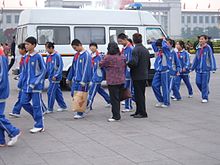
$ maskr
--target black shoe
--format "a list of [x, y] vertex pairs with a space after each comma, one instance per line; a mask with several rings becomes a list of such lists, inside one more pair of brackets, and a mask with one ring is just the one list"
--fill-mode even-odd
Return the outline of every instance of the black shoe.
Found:
[[138, 114], [133, 116], [135, 118], [147, 118], [149, 116], [145, 115]]
[[139, 115], [135, 113], [133, 114], [129, 115], [132, 117], [133, 117], [137, 115]]

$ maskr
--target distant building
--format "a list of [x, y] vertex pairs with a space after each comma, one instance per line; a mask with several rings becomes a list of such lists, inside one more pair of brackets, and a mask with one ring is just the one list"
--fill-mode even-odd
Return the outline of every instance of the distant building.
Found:
[[181, 16], [182, 33], [184, 31], [192, 31], [199, 28], [203, 29], [203, 32], [206, 32], [206, 29], [211, 27], [215, 27], [220, 28], [220, 11], [189, 11], [183, 10]]
[[12, 28], [16, 28], [18, 24], [19, 20], [19, 16], [21, 12], [24, 9], [3, 9], [2, 13], [0, 15], [0, 29], [4, 30]]

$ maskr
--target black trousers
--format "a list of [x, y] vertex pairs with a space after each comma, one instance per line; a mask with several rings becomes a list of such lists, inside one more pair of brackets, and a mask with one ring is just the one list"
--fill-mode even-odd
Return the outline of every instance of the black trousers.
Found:
[[14, 64], [15, 62], [15, 58], [16, 57], [12, 58], [8, 67], [8, 71], [10, 71], [10, 70]]
[[120, 92], [124, 85], [125, 84], [120, 84], [122, 85], [108, 85], [108, 87], [110, 98], [111, 103], [112, 107], [112, 116], [113, 114], [112, 118], [116, 120], [120, 120], [121, 119], [120, 112]]
[[147, 115], [146, 108], [145, 93], [146, 85], [147, 81], [145, 80], [133, 80], [134, 92], [134, 94], [136, 102], [136, 110], [135, 114], [139, 114], [145, 116]]

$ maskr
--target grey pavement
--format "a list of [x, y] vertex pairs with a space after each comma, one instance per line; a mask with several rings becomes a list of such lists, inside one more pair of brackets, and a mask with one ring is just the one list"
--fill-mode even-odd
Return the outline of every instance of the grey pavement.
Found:
[[[105, 103], [98, 94], [94, 103], [94, 110], [89, 113], [84, 120], [74, 120], [71, 110], [67, 112], [57, 112], [45, 116], [45, 122], [46, 130], [44, 133], [30, 134], [29, 130], [33, 125], [33, 120], [27, 113], [22, 110], [22, 117], [18, 119], [8, 117], [10, 121], [22, 130], [22, 135], [17, 144], [13, 147], [0, 148], [0, 165], [138, 165], [220, 165], [220, 71], [212, 75], [210, 83], [210, 100], [208, 104], [204, 104], [200, 103], [200, 94], [195, 84], [195, 73], [191, 74], [191, 79], [194, 91], [193, 99], [187, 98], [187, 93], [184, 85], [181, 86], [181, 92], [184, 100], [177, 102], [173, 102], [169, 109], [160, 109], [153, 107], [156, 102], [151, 87], [148, 87], [146, 92], [147, 100], [147, 110], [149, 115], [149, 119], [137, 119], [131, 118], [129, 113], [122, 114], [122, 119], [120, 122], [110, 123], [106, 121], [111, 115], [110, 109], [104, 108]], [[11, 95], [7, 102], [6, 115], [10, 112], [17, 98], [16, 81], [11, 78], [14, 77], [10, 75], [11, 81]], [[64, 91], [64, 96], [69, 108], [71, 104], [70, 91]], [[217, 55], [218, 66], [220, 66], [220, 55]], [[43, 96], [46, 104], [46, 92]]]

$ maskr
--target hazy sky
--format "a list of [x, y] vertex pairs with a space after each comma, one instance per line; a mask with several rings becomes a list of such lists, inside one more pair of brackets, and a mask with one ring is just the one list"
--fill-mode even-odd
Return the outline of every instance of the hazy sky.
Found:
[[[183, 2], [182, 5], [182, 7], [185, 2], [186, 6], [186, 9], [193, 10], [195, 10], [198, 2], [198, 8], [197, 10], [216, 10], [220, 9], [220, 0], [180, 0]], [[8, 8], [16, 8], [20, 7], [19, 4], [19, 2], [20, 0], [5, 0], [5, 7]], [[36, 0], [21, 0], [22, 5], [23, 8], [34, 7], [35, 7]], [[38, 7], [43, 7], [44, 5], [44, 0], [37, 0]], [[2, 4], [3, 0], [0, 0], [0, 7], [2, 7]], [[208, 8], [209, 2], [211, 6], [210, 9], [208, 9]], [[143, 1], [150, 1], [148, 0], [140, 0]], [[150, 0], [153, 1], [160, 1], [158, 0]], [[135, 0], [137, 1], [139, 0]]]

